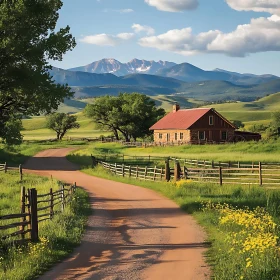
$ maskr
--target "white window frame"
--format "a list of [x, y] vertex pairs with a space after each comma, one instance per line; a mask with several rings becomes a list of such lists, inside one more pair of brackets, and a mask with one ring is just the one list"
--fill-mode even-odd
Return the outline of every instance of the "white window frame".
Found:
[[159, 133], [159, 139], [162, 139], [163, 138], [163, 134], [161, 133]]
[[182, 131], [180, 134], [180, 140], [183, 140], [184, 138], [184, 133]]

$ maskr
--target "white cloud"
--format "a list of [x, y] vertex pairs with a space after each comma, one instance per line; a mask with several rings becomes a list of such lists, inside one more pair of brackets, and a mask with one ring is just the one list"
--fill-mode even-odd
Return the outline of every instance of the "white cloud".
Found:
[[226, 0], [226, 1], [231, 8], [240, 11], [247, 11], [264, 12], [268, 12], [268, 13], [280, 15], [280, 0]]
[[131, 13], [135, 11], [132, 9], [122, 9], [120, 10], [116, 10], [120, 13]]
[[145, 25], [145, 26], [138, 24], [133, 24], [132, 26], [132, 30], [133, 29], [135, 33], [146, 32], [148, 36], [149, 35], [153, 35], [155, 32], [155, 31], [152, 27], [148, 26]]
[[275, 15], [268, 18], [260, 18], [251, 20], [250, 24], [240, 25], [233, 32], [225, 33], [219, 30], [212, 30], [194, 35], [191, 28], [188, 28], [171, 30], [166, 33], [156, 36], [144, 37], [139, 40], [139, 45], [146, 47], [152, 47], [160, 50], [164, 50], [185, 55], [190, 55], [198, 53], [223, 53], [229, 56], [242, 57], [252, 53], [271, 51], [280, 51], [280, 17]]
[[115, 46], [123, 42], [131, 39], [135, 35], [132, 33], [121, 33], [116, 35], [112, 35], [103, 33], [104, 34], [101, 34], [86, 36], [80, 40], [80, 41], [84, 43], [96, 45], [101, 46]]
[[145, 0], [146, 3], [157, 8], [158, 10], [172, 12], [179, 12], [185, 10], [192, 10], [197, 8], [198, 6], [198, 0]]

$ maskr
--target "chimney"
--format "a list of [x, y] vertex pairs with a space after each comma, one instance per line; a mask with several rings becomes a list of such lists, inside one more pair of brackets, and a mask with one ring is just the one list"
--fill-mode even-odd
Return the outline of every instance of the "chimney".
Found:
[[177, 103], [173, 105], [173, 113], [176, 113], [179, 109], [180, 111], [180, 105]]

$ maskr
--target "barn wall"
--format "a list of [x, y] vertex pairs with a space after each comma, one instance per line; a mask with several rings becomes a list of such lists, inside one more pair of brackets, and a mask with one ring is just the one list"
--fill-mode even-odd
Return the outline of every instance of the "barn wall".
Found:
[[[190, 131], [188, 130], [155, 130], [154, 133], [154, 142], [157, 143], [165, 143], [170, 142], [177, 143], [182, 142], [186, 143], [190, 142]], [[180, 133], [183, 133], [183, 139], [180, 139]], [[168, 142], [167, 135], [168, 134], [170, 135], [170, 139]], [[177, 140], [175, 140], [175, 133], [177, 133]], [[159, 138], [159, 135], [162, 134], [162, 139]]]

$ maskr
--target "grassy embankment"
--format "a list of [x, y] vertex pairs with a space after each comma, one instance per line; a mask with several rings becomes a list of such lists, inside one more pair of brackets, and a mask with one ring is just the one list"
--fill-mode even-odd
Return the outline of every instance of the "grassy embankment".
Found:
[[[186, 156], [183, 152], [187, 152], [188, 156], [197, 157], [200, 151], [199, 158], [210, 159], [209, 155], [213, 159], [237, 160], [237, 156], [248, 161], [253, 154], [257, 160], [276, 160], [275, 152], [280, 150], [280, 142], [273, 144], [267, 143], [260, 143], [253, 145], [249, 143], [240, 143], [235, 145], [171, 147], [155, 149], [125, 148], [115, 144], [95, 144], [75, 152], [68, 156], [70, 160], [83, 166], [83, 172], [92, 175], [136, 185], [154, 190], [173, 200], [186, 212], [194, 215], [197, 220], [206, 230], [208, 234], [208, 240], [212, 245], [208, 252], [208, 260], [212, 267], [214, 279], [223, 280], [249, 279], [254, 280], [280, 279], [279, 250], [276, 243], [280, 233], [274, 223], [280, 224], [280, 191], [267, 190], [264, 188], [248, 186], [221, 186], [204, 183], [196, 183], [189, 181], [182, 181], [177, 183], [151, 182], [145, 182], [127, 178], [118, 177], [104, 170], [100, 166], [93, 169], [89, 167], [91, 163], [90, 154], [127, 153], [133, 155], [154, 154], [169, 155], [173, 151], [172, 155]], [[257, 207], [266, 208], [265, 213]], [[229, 155], [224, 153], [229, 149]], [[245, 150], [247, 153], [244, 157]]]
[[[65, 211], [61, 214], [56, 214], [52, 220], [43, 222], [39, 224], [39, 228], [40, 242], [33, 244], [30, 243], [25, 246], [17, 247], [7, 247], [7, 241], [0, 241], [0, 279], [6, 280], [15, 279], [13, 280], [33, 279], [43, 272], [49, 269], [55, 263], [67, 256], [80, 242], [82, 233], [86, 222], [87, 216], [90, 212], [88, 194], [79, 188], [72, 203], [66, 207]], [[19, 177], [17, 172], [10, 171], [7, 173], [0, 173], [1, 188], [0, 215], [16, 213], [20, 213], [20, 189], [23, 184], [27, 188], [36, 188], [39, 194], [48, 193], [50, 188], [58, 189], [58, 183], [49, 179], [25, 174], [22, 182], [19, 181]]]

